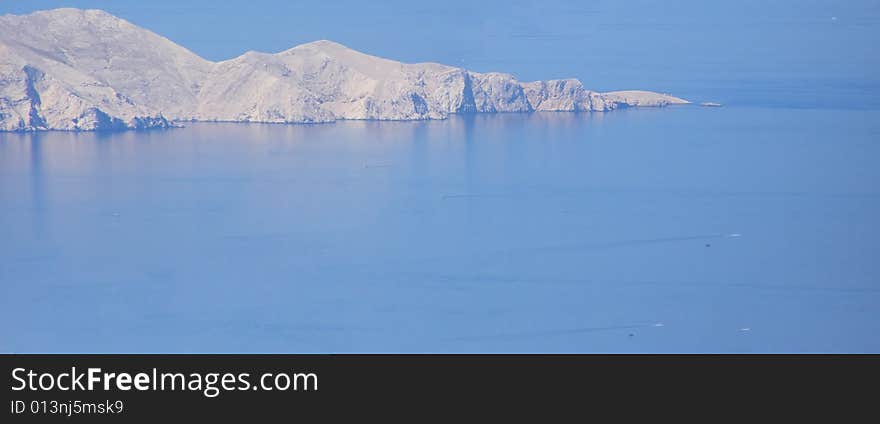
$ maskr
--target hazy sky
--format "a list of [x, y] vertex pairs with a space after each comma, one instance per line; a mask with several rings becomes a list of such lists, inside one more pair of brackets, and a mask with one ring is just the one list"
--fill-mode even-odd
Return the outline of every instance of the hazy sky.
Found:
[[249, 50], [276, 52], [316, 39], [330, 39], [365, 52], [407, 62], [434, 61], [481, 71], [506, 71], [526, 80], [576, 76], [595, 89], [645, 88], [674, 90], [679, 94], [726, 96], [728, 101], [748, 90], [764, 90], [764, 86], [793, 85], [792, 91], [818, 86], [838, 90], [833, 96], [841, 103], [863, 102], [875, 96], [851, 100], [840, 95], [873, 90], [880, 85], [880, 59], [874, 46], [880, 37], [880, 0], [748, 0], [726, 1], [693, 0], [503, 1], [446, 0], [442, 1], [298, 1], [266, 0], [232, 1], [196, 0], [111, 1], [107, 0], [1, 0], [0, 13], [20, 13], [65, 6], [103, 9], [165, 36], [211, 60], [229, 59]]

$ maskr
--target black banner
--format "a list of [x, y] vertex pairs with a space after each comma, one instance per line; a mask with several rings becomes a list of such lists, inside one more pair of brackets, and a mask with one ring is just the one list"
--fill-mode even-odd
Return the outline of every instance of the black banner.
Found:
[[677, 416], [708, 408], [722, 415], [748, 415], [773, 411], [788, 416], [824, 412], [839, 416], [870, 407], [875, 399], [874, 388], [879, 378], [877, 356], [697, 355], [1, 355], [0, 362], [6, 375], [6, 422], [132, 421], [153, 420], [218, 420], [227, 421], [266, 418], [287, 421], [349, 417], [400, 418], [422, 421], [439, 415], [465, 420], [477, 412], [495, 417], [551, 416], [588, 418], [599, 412], [623, 419], [634, 415]]

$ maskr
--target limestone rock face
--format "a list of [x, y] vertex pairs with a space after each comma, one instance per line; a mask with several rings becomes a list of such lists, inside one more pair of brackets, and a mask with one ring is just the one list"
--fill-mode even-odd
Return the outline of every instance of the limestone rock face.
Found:
[[601, 94], [585, 89], [580, 81], [573, 79], [565, 79], [561, 80], [540, 81], [523, 84], [529, 100], [535, 111], [605, 111], [615, 109], [618, 105]]
[[228, 61], [210, 62], [167, 39], [100, 10], [59, 9], [23, 15], [0, 15], [0, 131], [140, 129], [173, 126], [175, 121], [206, 121], [316, 123], [347, 119], [402, 120], [444, 119], [451, 113], [481, 113], [549, 111], [609, 111], [621, 106], [663, 106], [688, 102], [668, 95], [641, 91], [623, 91], [603, 94], [587, 90], [577, 79], [523, 82], [506, 73], [478, 73], [455, 67], [432, 63], [407, 64], [367, 55], [326, 40], [304, 44], [276, 54], [249, 52]]

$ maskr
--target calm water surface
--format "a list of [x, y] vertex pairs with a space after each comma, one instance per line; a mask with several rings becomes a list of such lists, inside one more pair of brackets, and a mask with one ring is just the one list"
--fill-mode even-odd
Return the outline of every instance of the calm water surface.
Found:
[[718, 108], [674, 107], [660, 110], [627, 110], [604, 114], [515, 114], [460, 116], [433, 122], [346, 122], [328, 125], [189, 124], [187, 128], [153, 132], [0, 134], [0, 321], [0, 350], [7, 352], [736, 352], [880, 352], [880, 264], [877, 259], [880, 166], [880, 111], [733, 107]]

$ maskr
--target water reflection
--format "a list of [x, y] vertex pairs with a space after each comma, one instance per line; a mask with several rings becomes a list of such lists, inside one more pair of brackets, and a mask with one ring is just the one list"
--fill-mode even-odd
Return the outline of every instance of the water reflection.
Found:
[[33, 232], [36, 239], [42, 239], [49, 230], [50, 224], [47, 220], [47, 212], [48, 206], [43, 163], [42, 142], [43, 134], [39, 133], [28, 134], [24, 142], [29, 146], [31, 195], [32, 200], [31, 211]]

